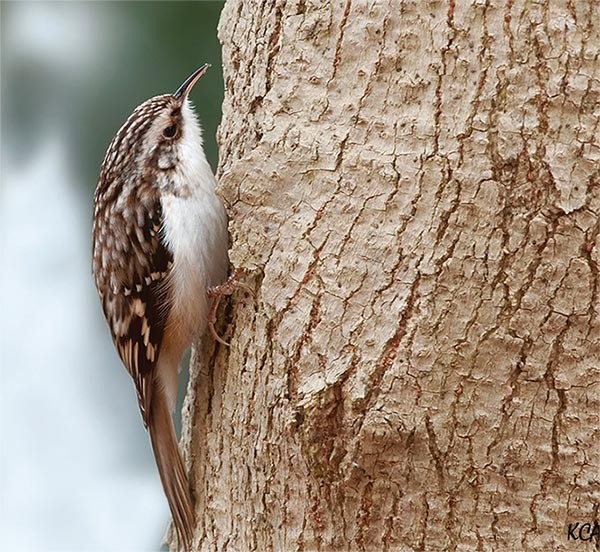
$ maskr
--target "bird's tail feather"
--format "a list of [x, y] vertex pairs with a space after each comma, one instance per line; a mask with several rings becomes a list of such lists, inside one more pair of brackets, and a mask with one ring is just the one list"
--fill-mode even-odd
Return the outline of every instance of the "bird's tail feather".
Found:
[[194, 523], [194, 513], [188, 480], [180, 453], [172, 418], [163, 389], [158, 386], [153, 391], [149, 415], [148, 428], [154, 453], [163, 487], [169, 504], [178, 538], [179, 544], [184, 546], [186, 551], [190, 550], [193, 535]]

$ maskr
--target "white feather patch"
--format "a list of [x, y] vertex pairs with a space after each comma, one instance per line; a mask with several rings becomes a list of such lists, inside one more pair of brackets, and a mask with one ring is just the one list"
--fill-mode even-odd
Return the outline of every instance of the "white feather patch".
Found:
[[180, 197], [173, 194], [164, 194], [162, 201], [164, 238], [173, 255], [173, 266], [171, 274], [171, 284], [173, 291], [172, 312], [177, 314], [175, 323], [181, 325], [177, 330], [190, 341], [205, 328], [208, 309], [206, 289], [223, 281], [227, 274], [227, 248], [228, 244], [226, 215], [222, 204], [215, 192], [216, 180], [204, 153], [200, 126], [188, 101], [182, 107], [184, 134], [179, 145], [179, 166], [175, 176], [174, 189], [189, 189], [189, 193], [182, 193]]

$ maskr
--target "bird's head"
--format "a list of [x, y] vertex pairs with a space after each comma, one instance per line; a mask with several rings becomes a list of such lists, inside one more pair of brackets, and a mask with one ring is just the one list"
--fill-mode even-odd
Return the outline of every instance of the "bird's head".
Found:
[[103, 173], [110, 179], [109, 173], [122, 175], [133, 172], [139, 174], [154, 170], [167, 173], [181, 168], [181, 161], [199, 154], [198, 150], [202, 148], [202, 138], [201, 129], [188, 97], [195, 84], [205, 73], [210, 66], [205, 64], [188, 77], [182, 85], [172, 94], [165, 94], [151, 98], [137, 107], [120, 129], [108, 148], [103, 164]]

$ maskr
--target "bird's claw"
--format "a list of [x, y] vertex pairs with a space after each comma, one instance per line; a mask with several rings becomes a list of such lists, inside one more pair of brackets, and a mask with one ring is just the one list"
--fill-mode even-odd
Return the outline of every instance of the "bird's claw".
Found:
[[207, 288], [207, 295], [213, 299], [213, 304], [210, 313], [208, 324], [210, 333], [215, 340], [225, 346], [229, 347], [231, 345], [221, 338], [215, 330], [216, 317], [218, 308], [222, 297], [231, 295], [240, 288], [245, 290], [254, 295], [254, 291], [246, 284], [238, 280], [240, 274], [240, 270], [236, 270], [224, 283]]

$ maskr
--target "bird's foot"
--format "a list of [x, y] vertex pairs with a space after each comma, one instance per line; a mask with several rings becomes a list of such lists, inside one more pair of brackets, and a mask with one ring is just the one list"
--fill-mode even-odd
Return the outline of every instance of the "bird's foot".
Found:
[[209, 330], [213, 338], [218, 342], [229, 348], [230, 344], [221, 338], [218, 334], [215, 329], [216, 318], [218, 307], [223, 296], [229, 296], [239, 289], [244, 289], [254, 295], [253, 290], [246, 284], [240, 281], [239, 278], [241, 271], [237, 269], [224, 283], [207, 288], [207, 295], [213, 299], [213, 303], [211, 309], [208, 322]]

